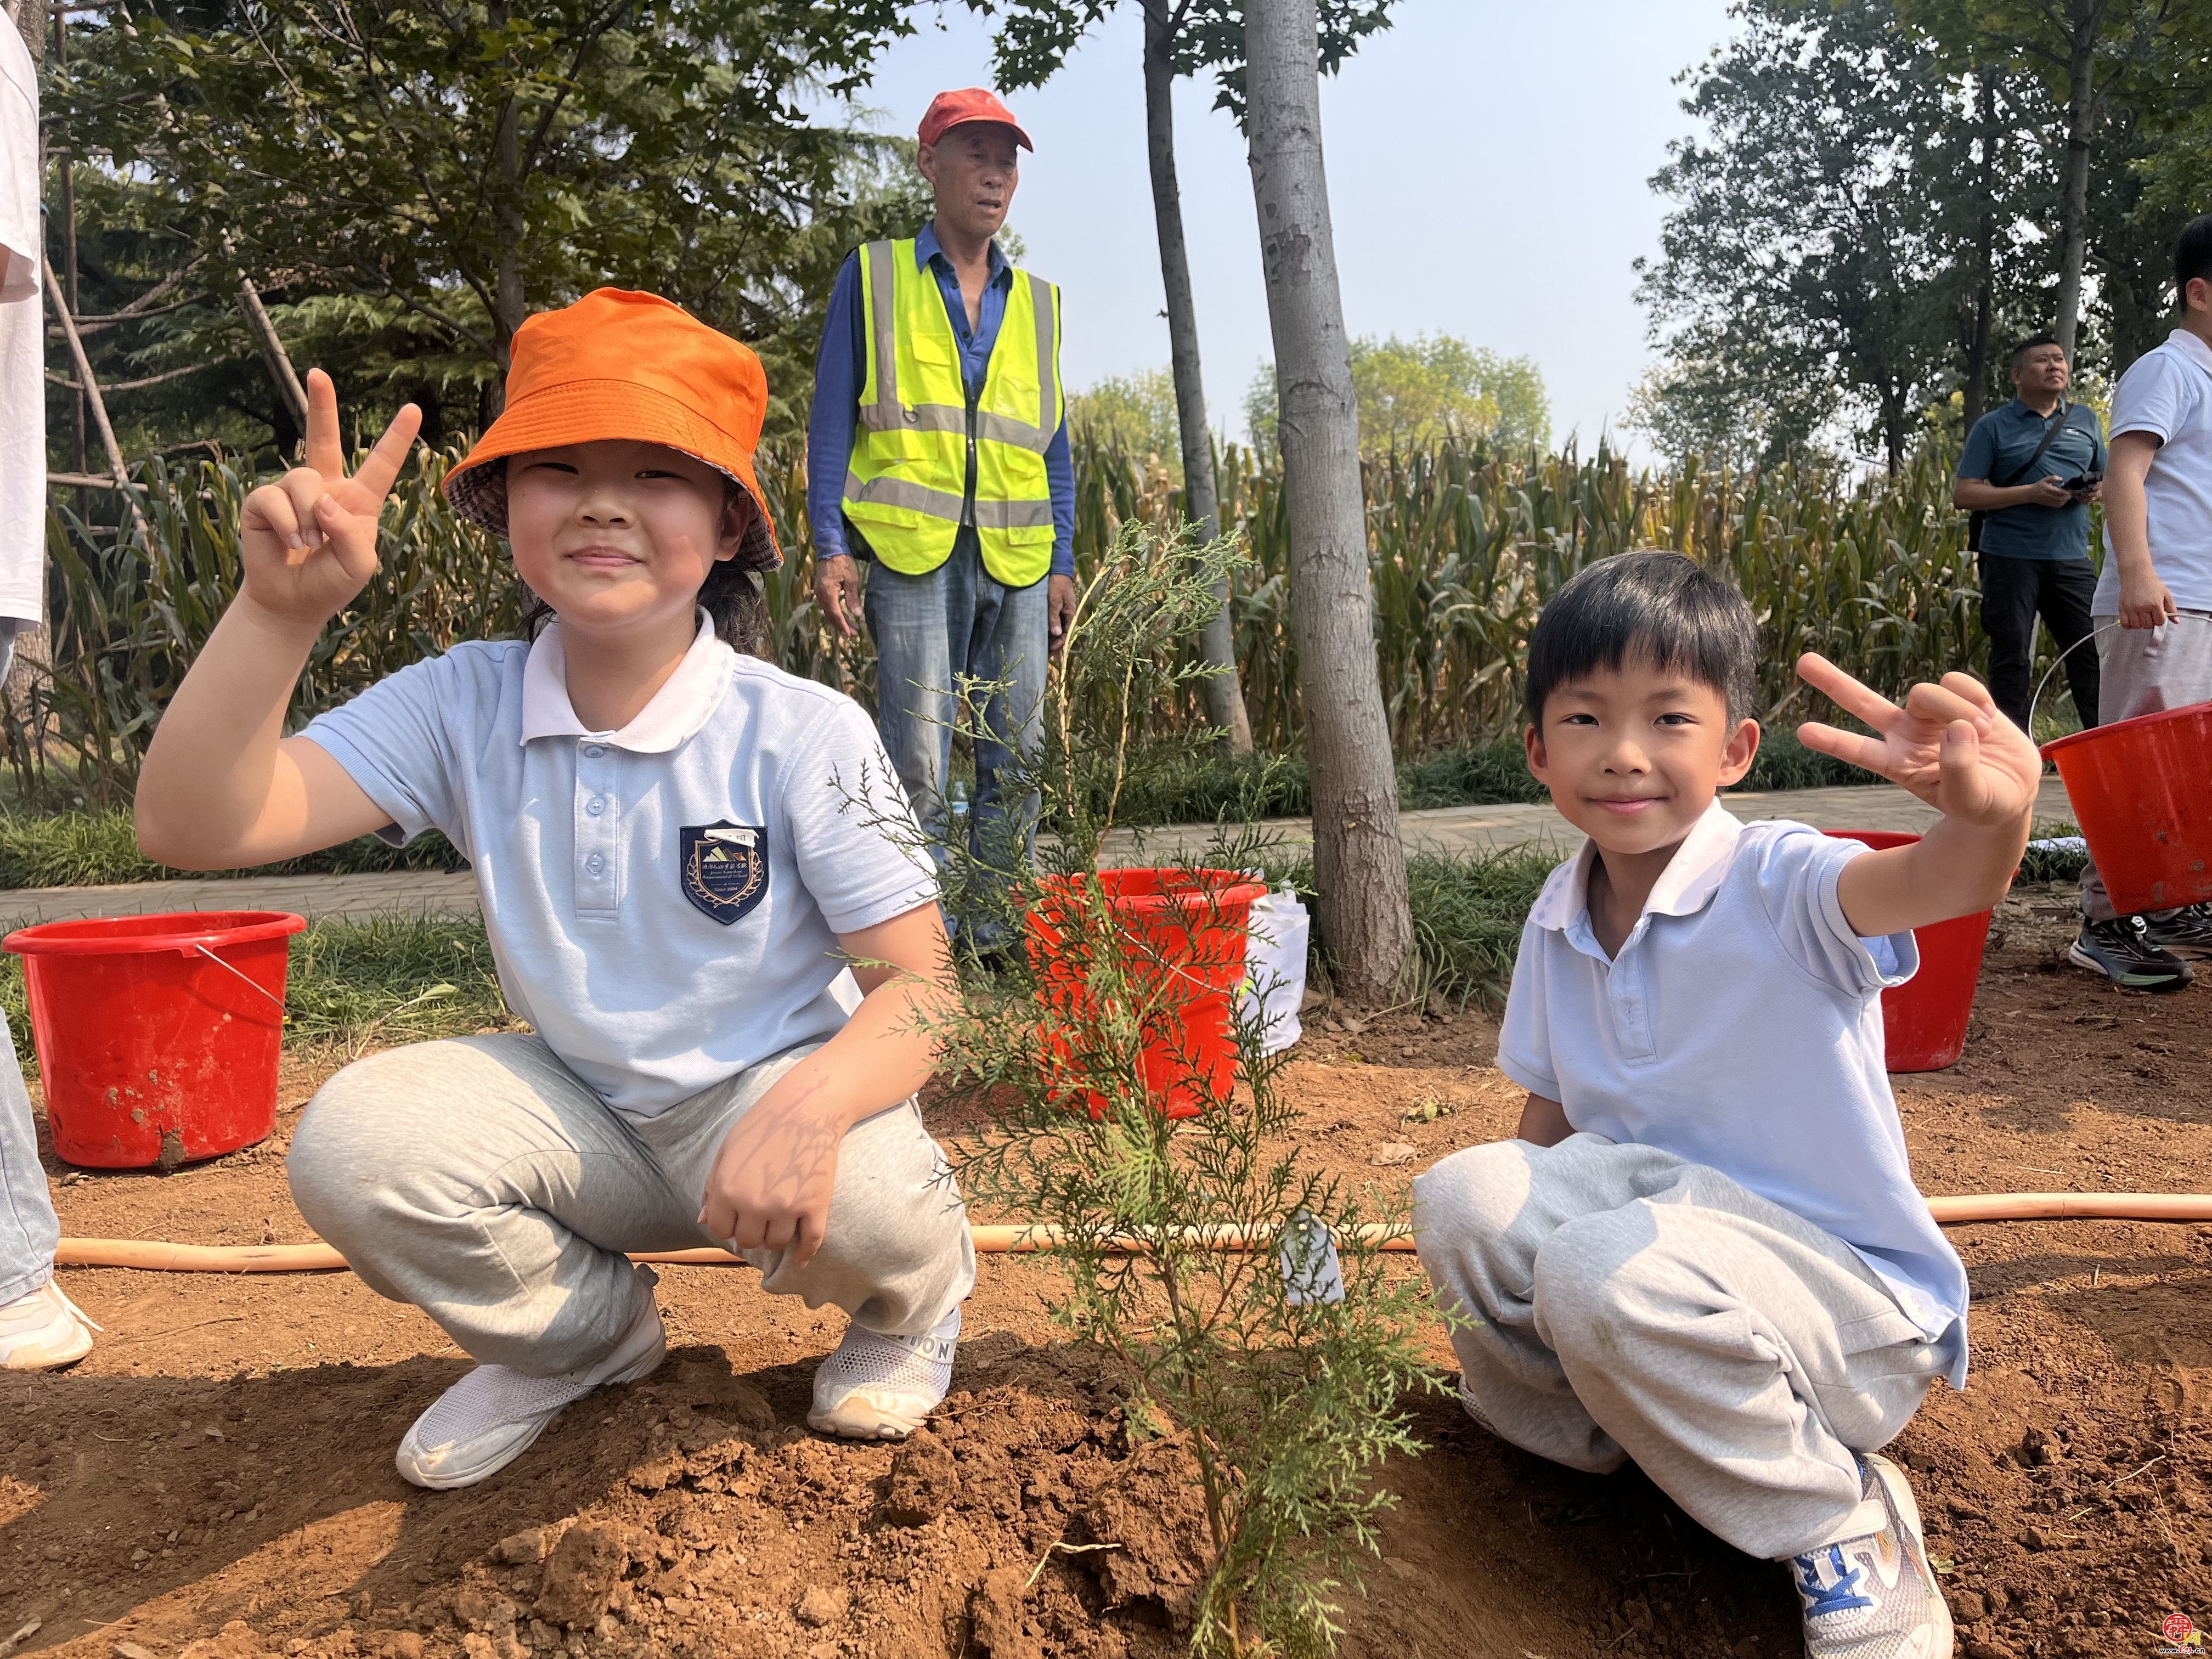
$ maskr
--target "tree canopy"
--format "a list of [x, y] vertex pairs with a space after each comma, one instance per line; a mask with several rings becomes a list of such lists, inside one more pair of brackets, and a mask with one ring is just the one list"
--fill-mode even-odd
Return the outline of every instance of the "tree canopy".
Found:
[[[1424, 335], [1409, 341], [1395, 337], [1358, 337], [1349, 344], [1352, 380], [1358, 404], [1361, 447], [1370, 453], [1431, 442], [1443, 436], [1485, 437], [1513, 447], [1548, 447], [1551, 434], [1548, 396], [1540, 371], [1532, 358], [1505, 356], [1447, 334]], [[1245, 414], [1255, 444], [1263, 450], [1273, 450], [1276, 428], [1277, 390], [1273, 366], [1263, 364], [1246, 393]]]
[[[607, 283], [662, 293], [762, 350], [777, 399], [770, 418], [790, 422], [836, 261], [855, 240], [915, 221], [921, 198], [896, 173], [902, 146], [811, 118], [805, 100], [856, 89], [888, 39], [909, 28], [898, 0], [220, 0], [216, 5], [158, 3], [119, 21], [73, 30], [71, 58], [48, 107], [82, 160], [81, 269], [95, 287], [85, 311], [119, 310], [164, 277], [185, 271], [163, 319], [118, 325], [106, 344], [148, 363], [222, 355], [240, 365], [229, 389], [240, 412], [268, 408], [230, 301], [240, 274], [260, 283], [285, 335], [340, 371], [353, 393], [426, 399], [438, 424], [475, 425], [489, 408], [514, 332], [527, 313]], [[267, 423], [280, 442], [289, 437], [281, 410]]]
[[2190, 155], [2203, 155], [2207, 58], [2203, 11], [2155, 0], [2089, 0], [2065, 8], [2041, 0], [1742, 0], [1737, 34], [1682, 77], [1700, 133], [1676, 143], [1652, 185], [1672, 201], [1658, 257], [1638, 266], [1659, 362], [1634, 398], [1631, 418], [1666, 453], [1749, 461], [1839, 436], [1897, 465], [1913, 433], [2009, 397], [2003, 374], [2009, 341], [2057, 326], [2063, 303], [2069, 143], [2081, 84], [2057, 49], [2084, 6], [2099, 15], [2087, 190], [2076, 190], [2087, 283], [2079, 366], [2087, 384], [2111, 378], [2160, 337], [2171, 240], [2186, 216]]

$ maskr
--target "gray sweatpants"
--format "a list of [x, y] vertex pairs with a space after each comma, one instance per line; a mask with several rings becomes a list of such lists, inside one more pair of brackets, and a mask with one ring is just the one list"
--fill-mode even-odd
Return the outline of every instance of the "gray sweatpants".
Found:
[[[613, 1347], [635, 1316], [641, 1282], [623, 1254], [717, 1245], [697, 1219], [712, 1164], [732, 1125], [813, 1046], [790, 1051], [647, 1119], [615, 1110], [534, 1036], [495, 1035], [428, 1042], [374, 1054], [344, 1068], [317, 1091], [294, 1135], [288, 1165], [295, 1200], [307, 1220], [379, 1294], [421, 1307], [472, 1358], [544, 1376], [592, 1364]], [[842, 1141], [823, 1245], [803, 1268], [784, 1249], [746, 1251], [768, 1291], [841, 1307], [866, 1328], [888, 1334], [921, 1334], [943, 1319], [973, 1287], [975, 1267], [963, 1208], [943, 1157], [910, 1100], [854, 1125]]]
[[[2100, 671], [2100, 726], [2212, 699], [2212, 611], [2182, 611], [2181, 619], [2153, 629], [2117, 629], [2115, 616], [2098, 616], [2092, 620], [2098, 629], [2113, 629], [2097, 636]], [[2118, 915], [2093, 857], [2080, 877], [2083, 914], [2091, 921], [2109, 921]]]
[[1471, 1147], [1445, 1158], [1413, 1182], [1413, 1218], [1420, 1257], [1443, 1304], [1470, 1321], [1451, 1333], [1469, 1413], [1512, 1444], [1580, 1470], [1604, 1474], [1631, 1457], [1697, 1522], [1747, 1554], [1781, 1559], [1869, 1531], [1854, 1452], [1879, 1449], [1903, 1428], [1951, 1357], [1949, 1344], [1929, 1342], [1845, 1243], [1711, 1169], [1654, 1148], [1579, 1133], [1548, 1150], [1518, 1139]]
[[[0, 1018], [0, 1306], [35, 1291], [51, 1279], [58, 1226], [43, 1168], [37, 1155], [35, 1124], [11, 1036], [4, 1020]], [[13, 658], [16, 619], [0, 617], [0, 681], [4, 681]]]

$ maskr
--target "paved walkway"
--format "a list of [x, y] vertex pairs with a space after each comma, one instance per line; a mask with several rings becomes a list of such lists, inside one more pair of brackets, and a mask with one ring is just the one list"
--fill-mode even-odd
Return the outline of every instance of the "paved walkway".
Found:
[[[0, 890], [0, 931], [46, 921], [170, 910], [278, 908], [314, 918], [383, 915], [476, 917], [479, 910], [473, 874], [399, 872], [363, 874], [200, 878], [140, 884]], [[1578, 839], [1547, 804], [1515, 804], [1412, 811], [1401, 814], [1401, 832], [1409, 848], [1457, 853], [1487, 851], [1519, 845], [1547, 845], [1565, 854]], [[1872, 786], [1729, 794], [1729, 810], [1746, 819], [1792, 817], [1823, 828], [1918, 832], [1933, 822], [1936, 813], [1899, 788]], [[1123, 865], [1200, 854], [1213, 835], [1212, 826], [1187, 825], [1114, 832], [1103, 850], [1104, 863]], [[1293, 850], [1311, 845], [1309, 818], [1268, 820], [1259, 827]], [[2045, 778], [2037, 817], [2041, 820], [2072, 818], [2063, 787], [2055, 776]]]

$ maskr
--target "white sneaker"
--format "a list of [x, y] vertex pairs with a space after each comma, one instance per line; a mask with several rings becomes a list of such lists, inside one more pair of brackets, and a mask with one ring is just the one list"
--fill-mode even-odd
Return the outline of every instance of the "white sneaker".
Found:
[[73, 1364], [85, 1357], [93, 1347], [93, 1333], [100, 1328], [51, 1279], [38, 1289], [0, 1308], [0, 1370], [43, 1372]]
[[396, 1466], [403, 1478], [419, 1486], [439, 1491], [463, 1487], [483, 1480], [521, 1455], [562, 1410], [605, 1384], [633, 1382], [657, 1369], [665, 1354], [665, 1335], [648, 1282], [645, 1305], [614, 1350], [590, 1366], [556, 1376], [537, 1376], [497, 1364], [481, 1364], [443, 1393], [414, 1423], [397, 1449]]
[[957, 1304], [951, 1312], [927, 1334], [916, 1337], [881, 1335], [851, 1323], [837, 1349], [822, 1362], [815, 1376], [808, 1425], [815, 1430], [860, 1439], [902, 1439], [915, 1431], [942, 1401], [949, 1388], [962, 1317]]
[[1926, 1555], [1918, 1510], [1903, 1474], [1887, 1459], [1869, 1453], [1862, 1457], [1866, 1518], [1878, 1523], [1877, 1530], [1796, 1557], [1790, 1563], [1802, 1599], [1807, 1659], [1951, 1659], [1954, 1644], [1953, 1620]]

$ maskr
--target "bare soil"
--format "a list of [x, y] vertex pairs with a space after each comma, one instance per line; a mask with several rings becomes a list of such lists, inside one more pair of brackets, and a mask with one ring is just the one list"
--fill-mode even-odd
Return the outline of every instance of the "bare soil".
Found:
[[[90, 1359], [62, 1376], [0, 1379], [0, 1638], [40, 1620], [17, 1650], [244, 1659], [269, 1656], [727, 1655], [1020, 1656], [1176, 1655], [1205, 1568], [1202, 1531], [1169, 1443], [1131, 1449], [1110, 1384], [1046, 1322], [1046, 1268], [987, 1258], [948, 1406], [937, 1426], [902, 1449], [824, 1441], [802, 1427], [811, 1364], [836, 1342], [842, 1318], [764, 1297], [744, 1270], [672, 1268], [661, 1286], [674, 1352], [655, 1376], [574, 1407], [511, 1470], [474, 1491], [428, 1494], [399, 1481], [390, 1455], [404, 1427], [467, 1363], [420, 1313], [380, 1301], [349, 1274], [236, 1278], [72, 1270], [65, 1286], [107, 1328]], [[1974, 1375], [1963, 1395], [1940, 1387], [1897, 1447], [1911, 1469], [1969, 1659], [2154, 1653], [2169, 1613], [2212, 1614], [2212, 1226], [2039, 1222], [1954, 1229], [1973, 1280]], [[1348, 1656], [1787, 1656], [1798, 1650], [1793, 1596], [1782, 1571], [1711, 1540], [1638, 1474], [1585, 1478], [1501, 1446], [1439, 1400], [1419, 1410], [1428, 1454], [1383, 1473], [1400, 1498], [1364, 1595], [1347, 1598]], [[2163, 1000], [2125, 996], [2063, 965], [2066, 895], [2026, 891], [2001, 913], [1966, 1057], [1954, 1070], [1897, 1080], [1907, 1133], [1924, 1190], [2204, 1190], [2212, 1141], [2212, 985]], [[1490, 1065], [1495, 1028], [1480, 1013], [1406, 1012], [1360, 1024], [1318, 1007], [1288, 1079], [1313, 1157], [1391, 1188], [1452, 1147], [1510, 1133], [1519, 1095]], [[234, 1243], [307, 1238], [282, 1176], [284, 1134], [328, 1063], [289, 1067], [276, 1140], [173, 1175], [79, 1175], [49, 1161], [66, 1232]]]

